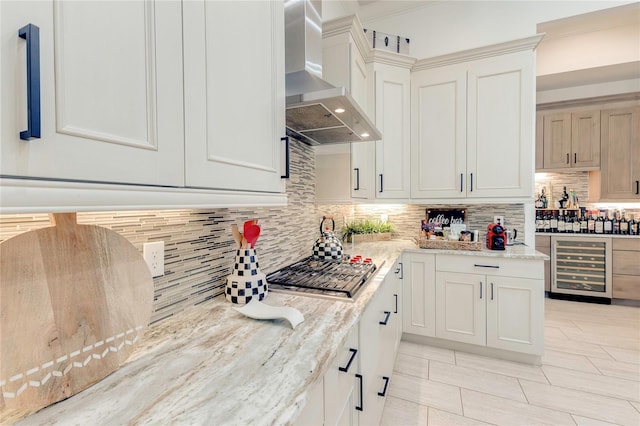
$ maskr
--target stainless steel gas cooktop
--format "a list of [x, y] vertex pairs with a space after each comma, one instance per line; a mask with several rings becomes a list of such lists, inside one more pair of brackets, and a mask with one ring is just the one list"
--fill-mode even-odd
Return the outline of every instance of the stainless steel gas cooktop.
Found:
[[371, 259], [357, 256], [350, 258], [346, 255], [344, 260], [317, 260], [312, 257], [308, 257], [267, 275], [269, 290], [302, 293], [306, 295], [333, 298], [340, 300], [352, 301], [358, 292], [373, 275], [377, 268]]

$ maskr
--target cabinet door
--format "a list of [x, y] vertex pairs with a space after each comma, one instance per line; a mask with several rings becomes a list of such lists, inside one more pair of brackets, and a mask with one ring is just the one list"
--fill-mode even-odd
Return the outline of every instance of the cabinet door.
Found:
[[477, 61], [469, 64], [468, 79], [467, 123], [467, 174], [469, 178], [466, 197], [529, 197], [533, 196], [535, 113], [535, 68], [533, 51], [525, 51]]
[[186, 154], [186, 182], [188, 186], [198, 187], [279, 192], [283, 190], [281, 165], [282, 137], [284, 133], [284, 18], [282, 1], [262, 1], [220, 2], [199, 0], [183, 2], [184, 40]]
[[486, 301], [487, 295], [485, 277], [484, 275], [443, 272], [437, 271], [436, 276], [436, 302], [437, 306], [436, 319], [436, 337], [484, 346], [486, 342]]
[[600, 143], [601, 136], [600, 121], [600, 110], [590, 110], [571, 114], [572, 127], [571, 130], [571, 148], [572, 146], [571, 161], [572, 167], [577, 168], [592, 168], [597, 169], [600, 165], [600, 156], [601, 152]]
[[324, 409], [323, 390], [324, 390], [322, 378], [318, 383], [314, 384], [309, 392], [307, 404], [294, 422], [294, 426], [316, 426], [324, 423]]
[[606, 200], [640, 200], [640, 106], [627, 108], [601, 111], [601, 179], [600, 183], [601, 199]]
[[462, 198], [466, 196], [466, 96], [467, 91], [466, 68], [459, 65], [421, 71], [411, 74], [411, 198]]
[[[125, 2], [95, 1], [24, 1], [0, 1], [1, 55], [1, 175], [69, 180], [179, 186], [184, 185], [182, 84], [181, 1], [129, 1]], [[18, 134], [26, 129], [27, 115], [26, 41], [18, 37], [18, 30], [29, 22], [39, 27], [39, 50], [41, 110], [41, 139], [21, 140]]]
[[376, 126], [382, 133], [383, 139], [376, 142], [376, 198], [410, 198], [410, 70], [382, 64], [374, 64], [375, 82]]
[[487, 276], [488, 291], [487, 312], [487, 334], [486, 338], [487, 346], [502, 349], [539, 355], [543, 353], [544, 299], [544, 280], [493, 276]]
[[358, 326], [355, 326], [349, 334], [344, 344], [340, 350], [334, 362], [324, 377], [324, 425], [353, 425], [357, 424], [356, 398], [355, 373], [360, 370], [359, 363], [359, 337]]
[[571, 117], [571, 113], [544, 114], [544, 134], [543, 138], [544, 150], [544, 168], [548, 169], [567, 168], [571, 168], [571, 130], [572, 126]]
[[375, 186], [374, 176], [375, 156], [375, 145], [371, 142], [356, 142], [351, 144], [351, 171], [352, 169], [351, 194], [352, 198], [369, 200], [374, 198]]
[[544, 114], [539, 111], [536, 115], [536, 140], [535, 163], [535, 167], [536, 171], [541, 171], [544, 167]]
[[436, 333], [436, 309], [435, 274], [435, 255], [431, 254], [405, 253], [403, 257], [402, 309], [403, 321], [403, 332], [433, 337]]

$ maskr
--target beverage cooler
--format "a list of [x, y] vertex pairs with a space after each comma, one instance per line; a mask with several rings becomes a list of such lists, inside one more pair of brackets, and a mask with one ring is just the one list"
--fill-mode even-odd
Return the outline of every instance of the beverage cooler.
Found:
[[590, 301], [601, 303], [611, 303], [612, 293], [612, 273], [611, 268], [612, 262], [611, 238], [567, 237], [552, 236], [551, 241], [551, 289], [549, 297], [554, 298]]

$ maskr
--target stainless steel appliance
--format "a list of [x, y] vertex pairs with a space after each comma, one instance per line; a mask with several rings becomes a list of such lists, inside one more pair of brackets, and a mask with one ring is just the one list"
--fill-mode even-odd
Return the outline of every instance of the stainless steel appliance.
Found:
[[375, 273], [378, 268], [370, 259], [362, 259], [357, 256], [353, 258], [345, 256], [343, 260], [317, 260], [310, 256], [267, 275], [267, 280], [270, 291], [292, 292], [301, 294], [348, 301], [353, 301], [358, 293]]

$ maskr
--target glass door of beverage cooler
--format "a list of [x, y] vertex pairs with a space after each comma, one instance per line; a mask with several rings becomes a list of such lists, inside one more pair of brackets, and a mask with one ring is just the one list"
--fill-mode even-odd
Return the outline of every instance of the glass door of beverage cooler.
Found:
[[612, 295], [611, 283], [612, 277], [611, 238], [603, 237], [560, 237], [552, 236], [551, 241], [551, 272], [552, 276], [551, 293], [569, 294], [581, 296], [590, 296], [611, 299]]

